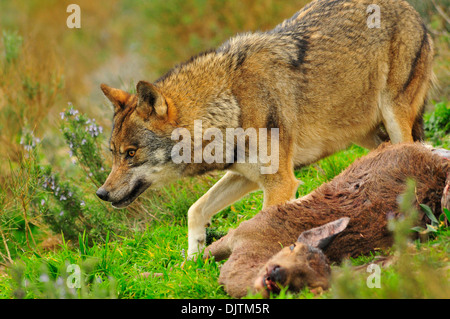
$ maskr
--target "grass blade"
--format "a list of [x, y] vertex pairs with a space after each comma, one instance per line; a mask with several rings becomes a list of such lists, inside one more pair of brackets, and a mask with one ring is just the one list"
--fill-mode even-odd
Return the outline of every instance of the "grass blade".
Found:
[[431, 220], [433, 226], [434, 225], [438, 225], [439, 223], [437, 219], [434, 215], [430, 207], [424, 204], [420, 204], [420, 206], [429, 219]]

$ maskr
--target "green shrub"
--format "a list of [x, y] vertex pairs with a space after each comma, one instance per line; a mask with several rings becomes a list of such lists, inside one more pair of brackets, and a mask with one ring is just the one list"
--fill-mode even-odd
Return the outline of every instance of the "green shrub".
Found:
[[443, 101], [438, 103], [434, 103], [434, 111], [424, 115], [424, 121], [425, 137], [435, 146], [447, 148], [450, 148], [450, 107], [447, 101]]
[[122, 234], [127, 231], [126, 214], [119, 212], [100, 200], [95, 195], [95, 191], [105, 180], [109, 170], [101, 153], [101, 144], [104, 139], [102, 127], [96, 124], [95, 119], [90, 119], [85, 115], [79, 113], [71, 104], [69, 109], [61, 113], [62, 124], [61, 129], [66, 142], [69, 147], [69, 154], [77, 172], [74, 177], [63, 176], [48, 165], [41, 168], [42, 172], [41, 185], [43, 192], [39, 203], [36, 203], [39, 214], [55, 233], [63, 233], [66, 239], [75, 240], [85, 232], [92, 241], [102, 241], [108, 232]]
[[106, 179], [108, 168], [104, 169], [106, 165], [101, 153], [101, 143], [104, 139], [102, 128], [89, 118], [71, 107], [60, 115], [63, 119], [61, 130], [69, 148], [70, 156], [73, 161], [70, 168], [75, 174], [69, 174], [66, 166], [63, 173], [50, 165], [43, 165], [41, 159], [43, 157], [40, 139], [35, 137], [33, 131], [24, 128], [20, 141], [23, 151], [23, 158], [17, 163], [10, 160], [9, 178], [0, 186], [0, 233], [1, 237], [0, 256], [4, 261], [10, 262], [19, 253], [23, 252], [26, 246], [33, 251], [37, 251], [37, 244], [36, 235], [50, 230], [57, 234], [62, 234], [66, 240], [76, 241], [80, 234], [86, 234], [91, 244], [95, 241], [103, 242], [108, 233], [122, 235], [131, 230], [127, 217], [127, 210], [117, 211], [107, 204], [99, 200], [95, 195], [96, 188]]
[[98, 125], [95, 119], [91, 119], [77, 110], [69, 103], [70, 108], [66, 111], [60, 113], [62, 121], [61, 128], [62, 133], [69, 148], [69, 155], [76, 158], [78, 166], [85, 172], [90, 180], [98, 187], [107, 179], [109, 168], [105, 165], [105, 160], [101, 152], [102, 147], [101, 144], [104, 139], [103, 130], [102, 126]]
[[5, 59], [8, 64], [11, 63], [16, 60], [19, 56], [23, 42], [23, 38], [16, 32], [8, 31], [3, 31], [2, 35], [2, 39], [4, 48], [4, 53]]

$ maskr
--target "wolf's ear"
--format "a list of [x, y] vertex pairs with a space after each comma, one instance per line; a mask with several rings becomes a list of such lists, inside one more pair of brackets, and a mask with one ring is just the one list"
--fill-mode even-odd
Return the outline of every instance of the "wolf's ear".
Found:
[[350, 220], [351, 219], [347, 217], [345, 217], [326, 224], [309, 230], [301, 233], [297, 240], [299, 242], [306, 244], [310, 246], [319, 248], [323, 249], [329, 245], [335, 237], [338, 234], [344, 230], [347, 226]]
[[109, 86], [105, 84], [101, 84], [101, 89], [106, 97], [110, 100], [113, 105], [115, 109], [115, 113], [116, 113], [124, 109], [131, 95], [127, 92], [122, 90], [110, 87]]
[[145, 81], [139, 81], [136, 88], [138, 99], [138, 108], [139, 108], [148, 112], [149, 115], [153, 109], [154, 109], [157, 116], [161, 118], [166, 118], [168, 110], [166, 102], [163, 96], [156, 86], [152, 84]]

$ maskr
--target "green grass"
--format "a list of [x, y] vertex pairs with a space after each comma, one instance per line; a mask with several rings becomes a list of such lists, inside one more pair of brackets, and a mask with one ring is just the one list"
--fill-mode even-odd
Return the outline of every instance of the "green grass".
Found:
[[[11, 268], [10, 273], [13, 279], [0, 281], [0, 298], [20, 297], [31, 298], [59, 298], [63, 294], [56, 289], [61, 281], [65, 283], [70, 275], [67, 271], [67, 266], [71, 264], [77, 265], [81, 268], [82, 276], [81, 288], [71, 293], [65, 292], [65, 297], [80, 298], [97, 298], [102, 297], [125, 298], [203, 298], [207, 295], [211, 298], [220, 298], [226, 296], [213, 278], [217, 278], [219, 271], [216, 263], [200, 259], [196, 261], [186, 261], [183, 255], [183, 250], [187, 244], [184, 227], [164, 224], [144, 232], [137, 232], [130, 237], [101, 244], [95, 244], [89, 247], [82, 240], [77, 243], [66, 243], [61, 250], [41, 255], [33, 254], [24, 254]], [[144, 278], [143, 273], [149, 274]]]

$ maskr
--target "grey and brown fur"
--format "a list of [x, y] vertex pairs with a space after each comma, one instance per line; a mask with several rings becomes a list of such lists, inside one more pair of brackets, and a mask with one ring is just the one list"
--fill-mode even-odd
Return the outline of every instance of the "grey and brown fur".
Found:
[[[228, 259], [222, 267], [219, 280], [228, 294], [234, 297], [243, 297], [250, 291], [260, 291], [267, 296], [267, 288], [275, 290], [275, 279], [295, 291], [305, 286], [327, 289], [330, 275], [329, 261], [338, 262], [347, 257], [354, 257], [391, 246], [394, 240], [387, 226], [388, 219], [398, 217], [401, 213], [398, 207], [398, 198], [406, 189], [406, 180], [411, 177], [416, 183], [415, 205], [424, 204], [428, 205], [437, 217], [442, 211], [441, 203], [446, 195], [444, 191], [450, 171], [450, 161], [418, 143], [406, 143], [393, 145], [386, 144], [358, 160], [331, 181], [323, 185], [303, 198], [281, 205], [273, 206], [263, 210], [250, 220], [242, 222], [238, 227], [206, 248], [204, 257], [211, 255], [217, 260]], [[422, 213], [418, 222], [423, 226], [431, 221]], [[319, 241], [331, 235], [335, 235], [334, 239], [326, 244]], [[322, 226], [323, 235], [318, 235], [317, 231], [305, 232]], [[290, 246], [297, 241], [297, 237], [304, 232], [309, 235], [300, 237], [295, 247]], [[340, 229], [334, 231], [336, 220]], [[348, 219], [343, 227], [341, 222]]]
[[[204, 247], [205, 229], [213, 215], [251, 191], [264, 189], [264, 207], [286, 202], [294, 197], [298, 185], [293, 168], [306, 165], [355, 143], [373, 149], [383, 141], [383, 128], [393, 143], [409, 142], [422, 139], [422, 113], [432, 78], [433, 42], [417, 12], [404, 0], [316, 0], [270, 31], [239, 34], [215, 49], [205, 52], [177, 66], [153, 83], [138, 82], [136, 96], [102, 84], [102, 90], [115, 106], [114, 125], [111, 140], [114, 163], [110, 176], [97, 193], [101, 198], [121, 207], [128, 205], [148, 187], [155, 187], [183, 176], [192, 176], [216, 169], [228, 171], [224, 177], [188, 210], [189, 256], [193, 255]], [[185, 128], [193, 132], [194, 120], [202, 120], [203, 129], [218, 128], [225, 134], [226, 128], [279, 128], [279, 152], [278, 171], [273, 174], [261, 174], [262, 163], [183, 163], [175, 165], [167, 154], [176, 142], [169, 139], [175, 128]], [[368, 28], [368, 6], [374, 4], [381, 8], [381, 28]], [[133, 157], [127, 156], [129, 150], [135, 151]], [[203, 149], [209, 141], [203, 141]]]

